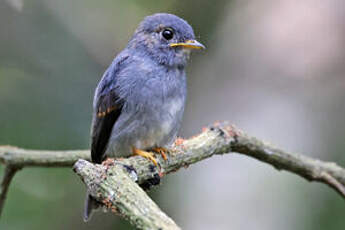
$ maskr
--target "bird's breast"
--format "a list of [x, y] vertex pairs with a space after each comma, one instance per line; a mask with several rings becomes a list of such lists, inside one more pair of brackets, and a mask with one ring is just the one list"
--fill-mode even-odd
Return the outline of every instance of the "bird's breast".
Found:
[[162, 100], [154, 99], [159, 103], [146, 107], [146, 112], [143, 112], [141, 121], [142, 125], [143, 133], [142, 140], [140, 140], [141, 144], [144, 148], [148, 148], [156, 146], [164, 146], [170, 143], [175, 137], [180, 126], [181, 121], [184, 108], [184, 97], [179, 95], [175, 95], [165, 99], [164, 101]]
[[161, 127], [162, 131], [167, 134], [170, 133], [176, 124], [175, 124], [179, 119], [180, 121], [180, 116], [182, 116], [182, 114], [184, 106], [184, 102], [183, 98], [175, 98], [171, 100], [169, 100], [161, 107], [163, 107], [161, 116], [162, 120]]
[[135, 84], [135, 90], [131, 89], [131, 97], [126, 101], [131, 109], [127, 110], [131, 115], [129, 117], [134, 117], [138, 125], [135, 145], [136, 147], [145, 149], [157, 146], [163, 146], [170, 143], [175, 137], [180, 126], [185, 104], [186, 90], [185, 76], [183, 72], [175, 70], [173, 71], [167, 71], [165, 70], [152, 68], [152, 72], [140, 72], [146, 75], [137, 80], [142, 82]]

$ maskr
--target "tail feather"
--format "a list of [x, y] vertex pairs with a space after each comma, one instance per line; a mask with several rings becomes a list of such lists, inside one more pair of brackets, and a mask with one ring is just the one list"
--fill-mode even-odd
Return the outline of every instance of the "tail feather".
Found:
[[100, 206], [99, 202], [94, 199], [88, 192], [86, 195], [83, 218], [85, 222], [89, 221], [91, 219], [92, 215]]

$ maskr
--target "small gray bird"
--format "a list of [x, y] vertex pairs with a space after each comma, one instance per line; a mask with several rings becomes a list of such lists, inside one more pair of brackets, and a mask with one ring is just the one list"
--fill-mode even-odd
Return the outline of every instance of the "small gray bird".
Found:
[[[172, 14], [158, 13], [147, 17], [142, 21], [124, 50], [119, 53], [105, 72], [95, 91], [93, 106], [94, 111], [91, 130], [92, 141], [91, 146], [91, 157], [93, 162], [100, 163], [107, 157], [127, 157], [134, 154], [148, 158], [157, 166], [156, 160], [149, 151], [154, 151], [162, 154], [165, 160], [164, 148], [172, 143], [175, 139], [181, 123], [186, 97], [186, 78], [185, 69], [191, 49], [205, 49], [203, 45], [196, 40], [192, 27], [184, 20]], [[89, 219], [93, 209], [97, 208], [97, 203], [91, 196], [87, 195], [84, 217], [85, 222]]]

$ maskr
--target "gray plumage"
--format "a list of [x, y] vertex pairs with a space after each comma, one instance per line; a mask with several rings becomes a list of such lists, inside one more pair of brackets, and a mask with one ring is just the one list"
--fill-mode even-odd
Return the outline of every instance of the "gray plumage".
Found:
[[[199, 46], [203, 46], [194, 40], [194, 32], [190, 25], [182, 19], [174, 15], [168, 14], [155, 14], [145, 18], [140, 24], [127, 46], [113, 61], [104, 74], [96, 89], [93, 105], [93, 117], [91, 129], [91, 154], [93, 162], [100, 163], [107, 157], [127, 157], [133, 154], [132, 148], [147, 150], [157, 147], [166, 147], [174, 141], [180, 127], [186, 99], [186, 77], [185, 70], [191, 47], [185, 41], [195, 41]], [[88, 220], [91, 212], [97, 205], [91, 196], [87, 196], [84, 219]]]

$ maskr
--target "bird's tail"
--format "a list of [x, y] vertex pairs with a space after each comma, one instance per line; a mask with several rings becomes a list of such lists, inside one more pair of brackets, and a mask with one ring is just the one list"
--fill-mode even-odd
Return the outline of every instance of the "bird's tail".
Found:
[[86, 195], [84, 209], [83, 218], [85, 222], [89, 221], [91, 219], [93, 212], [97, 211], [97, 210], [100, 206], [99, 202], [97, 201], [87, 192]]

